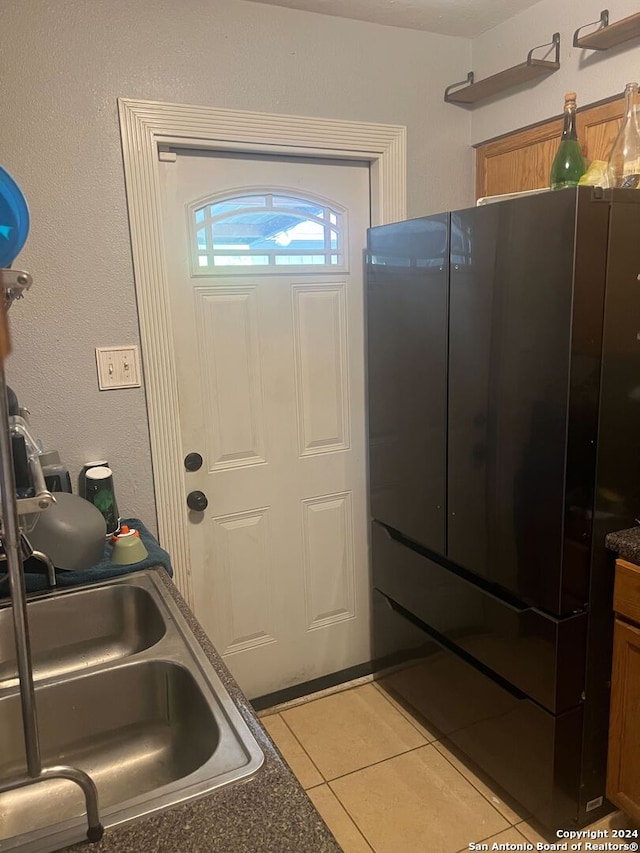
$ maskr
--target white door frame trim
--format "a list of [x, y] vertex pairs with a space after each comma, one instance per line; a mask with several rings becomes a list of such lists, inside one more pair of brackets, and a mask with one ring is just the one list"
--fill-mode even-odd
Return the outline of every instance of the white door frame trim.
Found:
[[176, 371], [164, 245], [158, 163], [158, 145], [169, 144], [183, 147], [366, 160], [371, 164], [372, 224], [377, 225], [406, 219], [406, 128], [402, 126], [300, 117], [119, 98], [118, 103], [135, 282], [137, 298], [152, 457], [152, 465], [160, 543], [171, 555], [176, 584], [188, 602], [193, 605], [188, 536], [188, 514], [185, 501]]

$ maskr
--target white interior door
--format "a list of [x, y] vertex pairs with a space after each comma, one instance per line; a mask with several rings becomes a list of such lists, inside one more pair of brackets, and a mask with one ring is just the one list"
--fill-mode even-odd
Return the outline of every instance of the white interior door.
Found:
[[204, 462], [198, 471], [184, 471], [184, 494], [201, 490], [209, 501], [205, 511], [189, 513], [191, 567], [196, 615], [246, 694], [253, 698], [370, 660], [369, 580], [366, 507], [362, 250], [369, 221], [369, 169], [366, 163], [179, 151], [175, 162], [161, 162], [166, 253], [170, 285], [183, 452], [200, 454]]

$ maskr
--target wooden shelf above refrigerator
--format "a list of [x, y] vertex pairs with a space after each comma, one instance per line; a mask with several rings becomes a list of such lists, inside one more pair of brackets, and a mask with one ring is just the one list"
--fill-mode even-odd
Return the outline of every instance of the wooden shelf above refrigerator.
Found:
[[[531, 49], [525, 62], [519, 64], [479, 81], [475, 81], [474, 73], [470, 70], [466, 80], [452, 84], [445, 89], [444, 100], [449, 103], [464, 105], [472, 105], [516, 86], [553, 73], [560, 68], [559, 56], [560, 42], [560, 33], [555, 33], [551, 42]], [[555, 47], [555, 57], [553, 61], [533, 58], [533, 52], [545, 47]]]
[[[574, 32], [573, 46], [593, 50], [607, 50], [634, 38], [640, 37], [640, 13], [636, 13], [613, 24], [609, 24], [609, 11], [605, 9], [601, 13], [600, 21], [584, 25]], [[593, 32], [583, 36], [580, 35], [581, 30], [599, 23], [601, 27]]]

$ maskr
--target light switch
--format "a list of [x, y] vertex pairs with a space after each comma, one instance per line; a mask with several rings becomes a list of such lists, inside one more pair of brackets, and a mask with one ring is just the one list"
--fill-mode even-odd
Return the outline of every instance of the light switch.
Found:
[[96, 358], [98, 374], [98, 382], [100, 390], [118, 389], [141, 386], [139, 350], [138, 345], [101, 347], [96, 348]]

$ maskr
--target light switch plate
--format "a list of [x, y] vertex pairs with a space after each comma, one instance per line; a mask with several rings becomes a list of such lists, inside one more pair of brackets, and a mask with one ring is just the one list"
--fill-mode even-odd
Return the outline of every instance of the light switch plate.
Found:
[[108, 390], [135, 387], [141, 387], [139, 348], [136, 344], [124, 346], [100, 347], [96, 348], [96, 359], [98, 375], [98, 382], [100, 390]]

